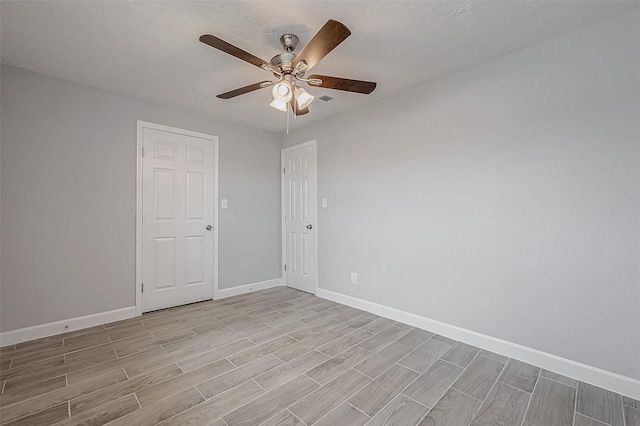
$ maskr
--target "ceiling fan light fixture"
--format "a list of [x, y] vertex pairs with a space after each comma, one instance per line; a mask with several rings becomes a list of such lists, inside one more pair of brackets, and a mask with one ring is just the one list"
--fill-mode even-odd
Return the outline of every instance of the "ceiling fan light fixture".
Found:
[[284, 103], [288, 102], [292, 99], [293, 95], [291, 87], [289, 83], [285, 81], [277, 83], [273, 88], [272, 93], [274, 100]]
[[[298, 82], [305, 82], [312, 87], [319, 87], [364, 94], [370, 94], [375, 88], [377, 83], [315, 74], [305, 78], [306, 73], [311, 71], [314, 66], [347, 38], [351, 35], [351, 31], [343, 24], [330, 18], [325, 24], [311, 39], [299, 53], [293, 53], [299, 40], [296, 35], [289, 33], [283, 35], [280, 40], [285, 52], [276, 55], [268, 62], [245, 51], [211, 34], [204, 34], [198, 39], [203, 43], [211, 47], [273, 74], [275, 80], [259, 82], [216, 95], [221, 99], [230, 99], [263, 88], [272, 87], [273, 99], [270, 106], [280, 111], [289, 112], [289, 105], [295, 116], [306, 115], [309, 111], [308, 106], [315, 98], [298, 86]], [[326, 96], [322, 96], [318, 99], [325, 100]], [[287, 124], [290, 116], [287, 112]]]
[[307, 108], [312, 101], [314, 100], [314, 96], [313, 96], [304, 90], [304, 89], [300, 87], [295, 89], [295, 96], [298, 107], [301, 110]]
[[274, 99], [270, 104], [270, 106], [278, 110], [285, 112], [287, 112], [287, 102], [283, 102], [276, 99]]

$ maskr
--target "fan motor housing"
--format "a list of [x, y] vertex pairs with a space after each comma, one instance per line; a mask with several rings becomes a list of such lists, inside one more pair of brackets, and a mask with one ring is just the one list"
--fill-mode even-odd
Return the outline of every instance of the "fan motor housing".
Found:
[[287, 52], [288, 53], [284, 53], [274, 56], [270, 61], [270, 63], [275, 66], [280, 67], [284, 71], [292, 71], [292, 63], [296, 56], [296, 54]]

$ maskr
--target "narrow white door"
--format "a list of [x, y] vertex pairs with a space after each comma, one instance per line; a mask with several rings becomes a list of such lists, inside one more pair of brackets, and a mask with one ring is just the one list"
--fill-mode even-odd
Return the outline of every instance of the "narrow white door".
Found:
[[299, 145], [283, 150], [283, 184], [284, 236], [283, 240], [285, 269], [284, 273], [287, 286], [315, 294], [316, 284], [316, 162], [316, 151], [315, 142]]
[[214, 225], [214, 141], [157, 129], [143, 128], [143, 159], [142, 163], [143, 185], [143, 199], [142, 308], [144, 312], [213, 298]]

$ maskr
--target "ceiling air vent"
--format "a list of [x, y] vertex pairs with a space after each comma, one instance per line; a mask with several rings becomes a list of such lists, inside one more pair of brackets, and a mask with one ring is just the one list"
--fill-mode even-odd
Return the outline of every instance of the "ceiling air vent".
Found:
[[333, 98], [330, 96], [325, 94], [325, 95], [322, 96], [317, 99], [319, 99], [325, 102], [328, 102], [332, 100]]

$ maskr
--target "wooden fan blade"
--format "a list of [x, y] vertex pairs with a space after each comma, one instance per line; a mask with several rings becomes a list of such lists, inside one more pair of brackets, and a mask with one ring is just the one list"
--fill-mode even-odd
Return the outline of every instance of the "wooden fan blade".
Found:
[[[314, 74], [308, 77], [308, 84], [313, 86], [345, 91], [356, 92], [354, 93], [370, 94], [376, 87], [378, 83], [334, 77]], [[321, 84], [314, 84], [313, 79], [317, 79], [321, 80]]]
[[301, 70], [307, 72], [351, 34], [350, 30], [343, 24], [334, 20], [329, 20], [318, 32], [296, 57], [292, 65], [295, 68], [300, 61], [304, 60], [307, 65]]
[[243, 50], [225, 41], [210, 34], [205, 34], [198, 39], [203, 43], [240, 59], [258, 67], [264, 69], [263, 66], [267, 67], [280, 75], [280, 70], [276, 67], [267, 61], [265, 61]]
[[275, 82], [267, 81], [261, 81], [263, 82], [256, 83], [246, 86], [227, 92], [217, 95], [218, 98], [224, 99], [228, 99], [244, 94], [257, 90], [261, 88], [270, 86]]
[[296, 101], [294, 96], [289, 102], [291, 108], [295, 113], [296, 116], [300, 116], [309, 113], [309, 108], [307, 107], [303, 109], [298, 109], [296, 104], [295, 103]]

